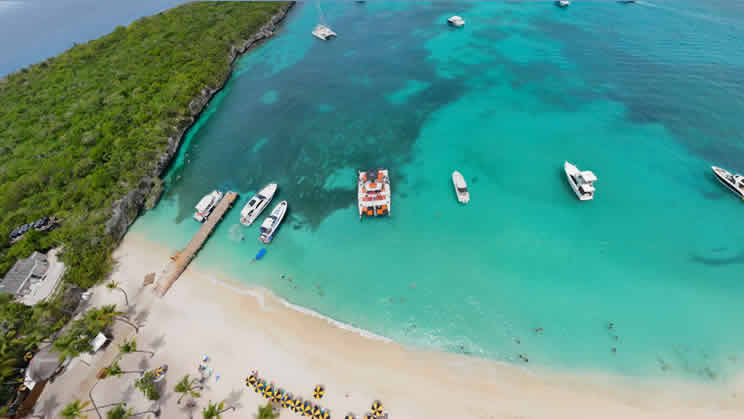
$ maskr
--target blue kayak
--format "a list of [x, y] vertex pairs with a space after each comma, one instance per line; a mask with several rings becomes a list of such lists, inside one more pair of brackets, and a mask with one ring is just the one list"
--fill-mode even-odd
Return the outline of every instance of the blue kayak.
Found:
[[266, 249], [265, 248], [261, 248], [255, 257], [256, 260], [260, 260], [265, 254], [266, 253]]

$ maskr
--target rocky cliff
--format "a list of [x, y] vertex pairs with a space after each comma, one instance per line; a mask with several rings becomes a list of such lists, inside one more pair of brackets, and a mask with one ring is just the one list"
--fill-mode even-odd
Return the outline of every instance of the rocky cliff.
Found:
[[214, 88], [205, 87], [199, 95], [190, 102], [188, 108], [188, 115], [176, 128], [176, 134], [168, 138], [168, 145], [166, 149], [158, 158], [151, 174], [140, 180], [136, 187], [120, 199], [114, 202], [112, 209], [112, 214], [105, 226], [105, 233], [111, 235], [118, 242], [124, 235], [143, 207], [154, 186], [158, 183], [160, 177], [176, 153], [185, 134], [206, 107], [214, 95], [222, 89], [229, 78], [234, 62], [240, 55], [245, 53], [253, 46], [262, 40], [269, 38], [273, 35], [277, 25], [282, 21], [295, 2], [290, 2], [280, 8], [278, 12], [251, 37], [232, 46], [227, 58], [230, 64], [230, 71], [226, 72], [218, 86]]

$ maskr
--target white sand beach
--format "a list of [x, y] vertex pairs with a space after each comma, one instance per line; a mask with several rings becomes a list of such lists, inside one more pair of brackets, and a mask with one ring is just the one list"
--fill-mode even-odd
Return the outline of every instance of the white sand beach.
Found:
[[[257, 369], [261, 377], [296, 395], [310, 400], [315, 384], [325, 384], [326, 394], [317, 404], [329, 409], [334, 419], [352, 412], [361, 418], [376, 398], [382, 401], [390, 418], [741, 418], [744, 411], [744, 381], [706, 385], [663, 380], [651, 382], [586, 373], [581, 375], [549, 372], [463, 356], [408, 349], [392, 342], [370, 339], [331, 324], [323, 318], [299, 313], [265, 291], [242, 289], [217, 273], [198, 272], [198, 259], [162, 298], [153, 295], [152, 286], [142, 287], [144, 275], [161, 270], [172, 253], [136, 234], [128, 234], [113, 256], [119, 261], [112, 276], [129, 294], [131, 317], [143, 325], [137, 335], [138, 347], [156, 352], [152, 358], [147, 354], [127, 354], [120, 363], [124, 370], [168, 364], [169, 368], [160, 405], [163, 418], [189, 418], [189, 413], [177, 404], [173, 386], [185, 373], [195, 377], [200, 358], [206, 354], [213, 372], [192, 415], [201, 418], [201, 409], [209, 401], [225, 400], [237, 410], [223, 413], [224, 418], [251, 418], [264, 400], [243, 383], [251, 370]], [[118, 350], [116, 344], [134, 332], [127, 325], [117, 324], [115, 342], [86, 365], [77, 361], [46, 387], [34, 413], [56, 419], [64, 405], [76, 398], [86, 401], [97, 370], [111, 361]], [[137, 412], [150, 406], [133, 386], [135, 374], [101, 380], [92, 393], [97, 406], [124, 400]], [[117, 303], [125, 311], [122, 295], [99, 286], [95, 289], [90, 305]], [[281, 418], [300, 417], [294, 413], [282, 411]]]

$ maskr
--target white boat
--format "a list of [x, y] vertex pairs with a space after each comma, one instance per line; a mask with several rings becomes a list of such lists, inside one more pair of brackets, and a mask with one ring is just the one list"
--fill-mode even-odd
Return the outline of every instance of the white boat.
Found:
[[358, 171], [358, 206], [360, 219], [364, 216], [377, 216], [390, 215], [391, 203], [391, 191], [388, 169], [376, 169], [378, 170]]
[[577, 167], [566, 161], [564, 164], [564, 169], [570, 185], [580, 200], [593, 200], [595, 189], [593, 185], [597, 178], [592, 171], [580, 171]]
[[241, 216], [240, 221], [242, 225], [249, 226], [252, 224], [271, 201], [277, 189], [277, 184], [271, 183], [266, 186], [255, 195], [249, 201], [243, 208], [240, 214]]
[[452, 26], [459, 27], [460, 27], [464, 26], [465, 22], [465, 20], [461, 17], [456, 15], [447, 19], [448, 24]]
[[211, 212], [223, 196], [223, 192], [218, 190], [214, 190], [209, 194], [204, 196], [198, 203], [195, 207], [196, 211], [193, 217], [196, 220], [200, 222], [204, 222], [207, 218]]
[[288, 205], [287, 201], [282, 201], [276, 205], [269, 216], [263, 222], [260, 229], [261, 234], [260, 235], [259, 240], [267, 244], [271, 242], [276, 232], [286, 213]]
[[570, 1], [566, 0], [557, 0], [559, 1], [555, 1], [555, 3], [558, 7], [565, 8], [569, 6], [570, 5]]
[[459, 203], [469, 203], [469, 192], [467, 188], [467, 185], [462, 174], [458, 171], [454, 171], [452, 175], [452, 180]]
[[744, 176], [739, 174], [733, 174], [721, 168], [712, 165], [712, 169], [716, 178], [730, 190], [740, 198], [744, 199]]
[[336, 37], [338, 35], [328, 27], [322, 24], [318, 24], [313, 30], [312, 33], [314, 36], [322, 40], [327, 40], [332, 37]]

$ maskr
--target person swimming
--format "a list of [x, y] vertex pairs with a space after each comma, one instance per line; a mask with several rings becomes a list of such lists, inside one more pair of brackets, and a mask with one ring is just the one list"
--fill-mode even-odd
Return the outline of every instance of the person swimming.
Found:
[[540, 333], [544, 331], [544, 328], [540, 327], [541, 328], [536, 328], [535, 331], [536, 333]]

